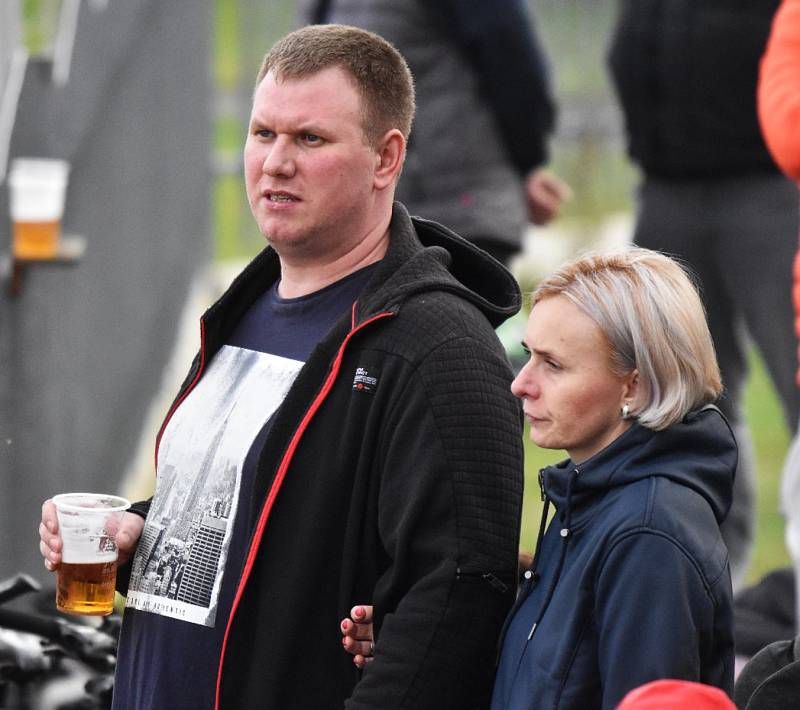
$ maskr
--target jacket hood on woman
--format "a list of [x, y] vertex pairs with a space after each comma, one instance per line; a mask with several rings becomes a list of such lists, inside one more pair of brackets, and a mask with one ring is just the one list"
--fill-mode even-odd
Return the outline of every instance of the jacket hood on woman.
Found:
[[493, 697], [493, 709], [614, 708], [628, 691], [651, 680], [665, 677], [703, 682], [731, 692], [733, 680], [732, 596], [727, 551], [718, 530], [731, 505], [733, 477], [737, 459], [736, 446], [729, 425], [715, 407], [707, 407], [662, 431], [653, 431], [636, 424], [594, 457], [577, 466], [568, 460], [539, 472], [543, 496], [557, 508], [545, 535], [542, 528], [532, 568], [528, 572], [506, 628]]
[[[663, 477], [693, 490], [707, 501], [719, 525], [725, 519], [732, 502], [732, 477], [729, 465], [731, 456], [736, 457], [735, 450], [731, 450], [731, 431], [722, 416], [714, 416], [710, 408], [689, 414], [682, 422], [659, 432], [635, 424], [614, 442], [578, 467], [568, 460], [544, 469], [541, 474], [545, 493], [560, 513], [571, 506], [573, 523], [577, 521], [593, 499], [604, 494], [610, 489], [654, 477]], [[568, 490], [570, 475], [574, 477], [571, 491]]]

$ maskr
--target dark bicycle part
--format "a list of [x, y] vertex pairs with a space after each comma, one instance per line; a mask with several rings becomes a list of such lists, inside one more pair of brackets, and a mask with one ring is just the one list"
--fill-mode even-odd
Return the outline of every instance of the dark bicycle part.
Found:
[[0, 582], [0, 605], [24, 594], [34, 591], [40, 591], [41, 585], [29, 575], [21, 573], [10, 579]]

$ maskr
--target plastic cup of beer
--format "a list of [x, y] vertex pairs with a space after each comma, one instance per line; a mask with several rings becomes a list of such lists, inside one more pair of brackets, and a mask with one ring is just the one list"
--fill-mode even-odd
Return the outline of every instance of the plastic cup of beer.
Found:
[[116, 580], [117, 550], [114, 538], [121, 523], [123, 513], [130, 505], [129, 501], [119, 496], [89, 493], [68, 493], [55, 496], [52, 500], [56, 507], [60, 534], [62, 539], [62, 560], [57, 573], [56, 605], [59, 611], [73, 614], [92, 615], [109, 615], [113, 610]]
[[13, 234], [12, 249], [14, 256], [19, 259], [51, 259], [57, 255], [61, 230], [69, 168], [69, 163], [62, 160], [30, 158], [19, 158], [12, 162], [8, 178], [9, 188], [9, 203]]

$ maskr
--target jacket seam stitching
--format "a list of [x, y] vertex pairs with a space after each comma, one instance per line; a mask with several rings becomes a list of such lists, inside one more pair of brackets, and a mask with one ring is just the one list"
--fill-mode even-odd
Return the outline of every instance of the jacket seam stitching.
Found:
[[601, 560], [595, 578], [595, 587], [597, 586], [600, 576], [609, 558], [618, 546], [630, 538], [640, 535], [652, 535], [666, 540], [676, 547], [691, 564], [702, 583], [705, 591], [711, 602], [716, 605], [715, 598], [711, 591], [711, 585], [698, 562], [682, 543], [668, 533], [648, 527], [640, 526], [626, 531], [618, 535], [609, 545], [608, 550]]

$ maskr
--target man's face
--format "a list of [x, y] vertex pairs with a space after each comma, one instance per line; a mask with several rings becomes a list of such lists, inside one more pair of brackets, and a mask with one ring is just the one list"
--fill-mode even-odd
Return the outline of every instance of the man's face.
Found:
[[361, 241], [375, 220], [374, 174], [378, 161], [378, 152], [366, 144], [362, 126], [361, 100], [355, 87], [342, 69], [333, 66], [307, 78], [277, 82], [269, 72], [256, 89], [244, 155], [245, 183], [250, 208], [261, 231], [283, 258], [314, 264], [337, 258]]

